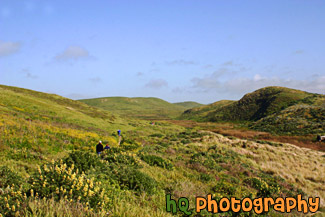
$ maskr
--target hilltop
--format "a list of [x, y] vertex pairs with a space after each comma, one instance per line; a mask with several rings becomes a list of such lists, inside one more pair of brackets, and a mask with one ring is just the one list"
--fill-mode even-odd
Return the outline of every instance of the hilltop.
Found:
[[189, 119], [193, 120], [202, 121], [206, 120], [206, 117], [209, 113], [217, 111], [219, 109], [224, 106], [229, 105], [236, 101], [228, 100], [222, 100], [211, 104], [205, 105], [198, 107], [186, 110], [181, 116], [181, 119]]
[[80, 101], [89, 105], [104, 109], [114, 114], [130, 117], [142, 119], [168, 119], [175, 118], [181, 114], [185, 110], [200, 105], [200, 104], [193, 102], [174, 103], [170, 103], [161, 99], [152, 97], [136, 97], [132, 98], [124, 97], [103, 97], [105, 98], [84, 99]]
[[247, 94], [237, 101], [221, 101], [209, 105], [188, 110], [181, 115], [181, 119], [185, 119], [202, 121], [223, 122], [249, 123], [249, 126], [253, 129], [278, 133], [302, 134], [315, 133], [321, 133], [325, 127], [324, 119], [325, 105], [325, 95], [309, 93], [304, 91], [281, 87], [266, 87]]
[[181, 102], [173, 103], [173, 104], [181, 106], [185, 108], [185, 109], [189, 109], [198, 107], [204, 105], [193, 101], [184, 101], [186, 102]]

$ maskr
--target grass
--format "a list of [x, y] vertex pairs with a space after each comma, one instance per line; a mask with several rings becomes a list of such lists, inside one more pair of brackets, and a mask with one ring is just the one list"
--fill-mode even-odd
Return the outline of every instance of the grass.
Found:
[[129, 98], [125, 97], [103, 97], [105, 98], [85, 99], [80, 101], [92, 106], [98, 107], [108, 111], [114, 114], [130, 117], [144, 119], [168, 119], [178, 117], [185, 109], [195, 107], [201, 104], [193, 102], [174, 103], [170, 103], [161, 99], [157, 98], [149, 97], [148, 98], [142, 97]]
[[[0, 176], [0, 183], [9, 183], [9, 187], [0, 185], [0, 213], [9, 216], [17, 213], [26, 216], [103, 216], [108, 213], [112, 216], [172, 216], [165, 209], [165, 196], [168, 192], [173, 198], [188, 197], [193, 208], [195, 196], [204, 196], [210, 192], [215, 198], [234, 196], [238, 198], [263, 196], [293, 196], [303, 192], [305, 196], [320, 196], [324, 208], [324, 178], [323, 174], [325, 162], [324, 152], [298, 147], [287, 143], [270, 141], [253, 135], [248, 139], [220, 135], [211, 131], [217, 127], [224, 130], [238, 130], [234, 124], [198, 123], [187, 121], [158, 121], [153, 126], [148, 121], [123, 118], [100, 109], [92, 108], [85, 104], [56, 96], [11, 87], [1, 86], [0, 93], [0, 166], [7, 166], [6, 172], [7, 176]], [[97, 186], [104, 188], [108, 203], [99, 208], [94, 201], [101, 200], [98, 196], [90, 196]], [[94, 152], [98, 139], [111, 145], [111, 149], [99, 157]], [[70, 181], [75, 173], [77, 178], [81, 177], [83, 190], [87, 185], [86, 191], [77, 190], [69, 196], [68, 190], [77, 188], [77, 183]], [[122, 143], [118, 145], [117, 129], [122, 129]], [[281, 216], [277, 212], [271, 211], [267, 216]], [[234, 212], [226, 215], [235, 216]], [[86, 197], [81, 193], [87, 192]], [[245, 216], [243, 212], [238, 216]], [[292, 215], [299, 216], [299, 212]], [[38, 172], [40, 166], [42, 173]], [[318, 212], [320, 216], [325, 214]], [[175, 216], [181, 216], [180, 212]], [[263, 183], [258, 185], [253, 183]]]
[[325, 112], [324, 108], [325, 102], [325, 96], [321, 94], [314, 94], [292, 89], [280, 87], [266, 87], [247, 94], [238, 101], [221, 101], [208, 105], [186, 110], [180, 117], [180, 119], [200, 121], [227, 122], [239, 123], [251, 129], [267, 132], [279, 135], [298, 135], [323, 134], [325, 126]]

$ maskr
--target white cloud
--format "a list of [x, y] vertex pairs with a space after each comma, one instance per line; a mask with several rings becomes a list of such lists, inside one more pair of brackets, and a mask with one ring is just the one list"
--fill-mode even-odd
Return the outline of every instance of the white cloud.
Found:
[[77, 46], [70, 46], [67, 48], [61, 53], [56, 56], [55, 57], [56, 60], [73, 60], [88, 59], [90, 57], [89, 52], [85, 49], [81, 47]]
[[21, 47], [21, 43], [17, 42], [6, 42], [0, 41], [0, 57], [6, 56], [10, 55], [19, 51]]
[[203, 78], [192, 78], [193, 88], [198, 91], [209, 92], [215, 92], [226, 93], [230, 95], [238, 97], [239, 96], [267, 86], [280, 86], [302, 90], [315, 93], [325, 93], [325, 76], [312, 76], [304, 80], [294, 79], [286, 79], [278, 77], [264, 77], [256, 73], [252, 78], [247, 78], [241, 77], [229, 79], [225, 81], [221, 82], [218, 78], [213, 76], [214, 75]]
[[151, 80], [144, 86], [147, 87], [154, 89], [160, 89], [160, 88], [168, 86], [168, 85], [167, 81], [166, 81], [162, 79], [155, 79]]

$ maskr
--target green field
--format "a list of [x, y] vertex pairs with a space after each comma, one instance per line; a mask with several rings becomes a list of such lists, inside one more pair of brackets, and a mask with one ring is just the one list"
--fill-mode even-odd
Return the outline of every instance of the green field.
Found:
[[80, 101], [92, 106], [96, 107], [101, 108], [115, 114], [128, 117], [144, 119], [167, 119], [174, 118], [178, 116], [187, 109], [199, 106], [202, 104], [192, 102], [170, 103], [161, 99], [157, 98], [149, 97], [137, 97], [133, 98], [123, 97], [103, 97], [105, 98], [85, 99]]
[[[141, 114], [135, 115], [135, 119], [120, 113], [96, 107], [55, 95], [1, 85], [0, 90], [0, 213], [4, 216], [148, 216], [173, 216], [166, 212], [165, 195], [170, 194], [175, 199], [186, 197], [190, 199], [190, 209], [194, 208], [195, 196], [204, 196], [210, 193], [217, 199], [224, 197], [286, 197], [301, 194], [305, 197], [321, 197], [321, 211], [315, 216], [324, 216], [325, 198], [324, 178], [325, 162], [324, 152], [298, 147], [291, 144], [251, 139], [240, 139], [211, 132], [203, 126], [190, 127], [180, 126], [164, 120], [156, 121], [155, 125], [151, 125], [149, 120], [140, 120]], [[95, 147], [99, 140], [111, 146], [110, 150], [104, 152], [100, 158], [95, 153]], [[258, 216], [253, 212], [226, 212], [223, 216]], [[176, 115], [181, 111], [180, 105], [175, 105], [178, 111], [166, 112], [165, 118]], [[266, 213], [260, 216], [284, 216], [272, 210]], [[152, 99], [152, 103], [168, 106], [165, 101]], [[121, 144], [116, 133], [118, 129], [122, 130]], [[221, 109], [236, 102], [225, 101]], [[317, 96], [311, 104], [323, 103]], [[212, 216], [204, 210], [200, 216]], [[302, 216], [299, 212], [294, 211], [292, 216]], [[180, 211], [174, 216], [184, 216]], [[193, 209], [191, 216], [198, 216]], [[264, 112], [276, 110], [277, 106]], [[132, 101], [130, 110], [135, 107]]]

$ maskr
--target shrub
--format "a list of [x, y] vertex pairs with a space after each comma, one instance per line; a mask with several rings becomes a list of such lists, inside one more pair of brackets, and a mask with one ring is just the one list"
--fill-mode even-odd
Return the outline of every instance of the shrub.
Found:
[[0, 214], [4, 215], [5, 216], [21, 216], [22, 210], [26, 203], [27, 198], [26, 194], [23, 194], [23, 190], [14, 185], [10, 186], [12, 187], [8, 187], [0, 191]]
[[155, 134], [151, 134], [150, 137], [155, 137], [160, 138], [164, 137], [164, 135], [160, 133], [153, 133]]
[[79, 172], [86, 172], [91, 168], [96, 166], [97, 165], [101, 164], [100, 159], [96, 154], [93, 154], [89, 152], [79, 151], [75, 151], [71, 153], [70, 153], [68, 157], [64, 159], [64, 161], [67, 165], [68, 166], [74, 165], [75, 168], [79, 170]]
[[264, 180], [260, 178], [252, 177], [254, 178], [248, 178], [244, 180], [244, 183], [249, 184], [249, 185], [257, 190], [257, 197], [270, 197], [279, 192], [280, 192], [280, 186], [276, 184], [277, 185], [271, 185], [271, 186]]
[[234, 196], [236, 192], [236, 186], [235, 186], [232, 184], [228, 182], [224, 181], [219, 181], [212, 189], [213, 191], [218, 193], [224, 196], [226, 195], [229, 196]]
[[213, 178], [211, 175], [203, 173], [201, 173], [199, 177], [199, 180], [204, 182], [208, 182], [214, 179]]
[[157, 182], [152, 178], [146, 174], [143, 173], [137, 170], [137, 169], [125, 167], [125, 168], [121, 167], [116, 171], [117, 178], [119, 183], [122, 188], [125, 188], [139, 192], [147, 192], [148, 194], [152, 194], [154, 193], [156, 188], [157, 188]]
[[162, 158], [158, 156], [154, 155], [143, 155], [142, 154], [141, 159], [144, 161], [148, 164], [152, 166], [156, 166], [170, 170], [174, 169], [173, 168], [173, 164]]
[[58, 164], [44, 165], [38, 168], [38, 172], [34, 173], [31, 177], [29, 181], [31, 185], [31, 189], [28, 191], [31, 197], [49, 198], [53, 198], [58, 201], [63, 198], [71, 202], [74, 201], [79, 202], [88, 207], [96, 210], [107, 206], [108, 199], [105, 194], [105, 190], [100, 187], [101, 182], [96, 182], [92, 179], [88, 179], [84, 173], [79, 174], [78, 169], [74, 168], [74, 164], [69, 167], [62, 161]]
[[122, 152], [120, 153], [108, 153], [103, 159], [108, 162], [111, 163], [119, 164], [123, 164], [125, 165], [138, 167], [139, 165], [139, 161], [136, 157], [136, 155], [131, 153]]
[[13, 186], [11, 185], [18, 186], [22, 183], [22, 177], [21, 177], [16, 173], [12, 171], [6, 166], [1, 166], [0, 169], [0, 188], [6, 188], [8, 186]]

